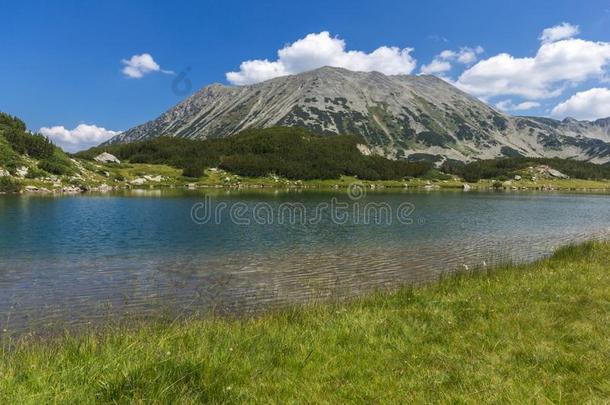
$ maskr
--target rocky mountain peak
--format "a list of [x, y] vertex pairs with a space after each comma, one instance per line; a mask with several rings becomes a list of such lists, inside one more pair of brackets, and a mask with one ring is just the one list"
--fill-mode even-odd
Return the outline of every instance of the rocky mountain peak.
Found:
[[514, 117], [504, 114], [437, 77], [428, 75], [387, 75], [377, 72], [358, 72], [328, 66], [295, 75], [279, 77], [253, 85], [233, 86], [214, 84], [205, 87], [154, 120], [131, 129], [111, 139], [109, 143], [128, 142], [160, 136], [171, 136], [206, 139], [230, 136], [250, 127], [293, 126], [305, 127], [319, 133], [330, 135], [348, 133], [362, 136], [368, 147], [374, 153], [396, 159], [428, 159], [439, 161], [446, 159], [469, 160], [518, 155], [571, 158], [601, 162], [610, 161], [610, 120], [599, 120], [593, 123], [568, 119], [562, 121], [537, 117]]

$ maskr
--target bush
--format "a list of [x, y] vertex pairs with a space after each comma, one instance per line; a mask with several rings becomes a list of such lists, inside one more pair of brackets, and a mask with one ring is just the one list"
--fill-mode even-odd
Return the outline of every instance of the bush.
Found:
[[15, 153], [9, 145], [0, 138], [0, 167], [5, 169], [12, 173], [14, 173], [17, 168], [18, 167], [23, 165], [23, 161], [20, 156]]
[[22, 187], [20, 182], [11, 178], [12, 177], [4, 176], [0, 178], [0, 192], [5, 193], [16, 193], [20, 191]]
[[74, 173], [74, 168], [70, 160], [66, 156], [61, 154], [60, 152], [56, 152], [51, 156], [43, 160], [38, 163], [38, 168], [50, 173], [58, 175], [69, 175]]
[[204, 174], [205, 169], [203, 165], [202, 165], [193, 164], [188, 166], [183, 169], [182, 176], [192, 178], [199, 178], [203, 176]]
[[26, 176], [26, 178], [31, 179], [42, 178], [47, 176], [48, 174], [47, 172], [37, 167], [30, 167]]

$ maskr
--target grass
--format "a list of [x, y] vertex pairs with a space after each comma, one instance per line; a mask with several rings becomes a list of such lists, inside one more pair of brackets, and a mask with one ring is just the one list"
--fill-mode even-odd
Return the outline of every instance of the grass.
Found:
[[148, 323], [60, 337], [50, 341], [18, 341], [0, 359], [0, 403], [69, 403], [124, 402], [185, 403], [436, 403], [610, 403], [610, 242], [592, 242], [561, 249], [551, 258], [527, 265], [499, 267], [489, 271], [448, 277], [435, 285], [379, 293], [347, 302], [288, 309], [247, 319], [224, 319], [209, 317], [170, 324]]

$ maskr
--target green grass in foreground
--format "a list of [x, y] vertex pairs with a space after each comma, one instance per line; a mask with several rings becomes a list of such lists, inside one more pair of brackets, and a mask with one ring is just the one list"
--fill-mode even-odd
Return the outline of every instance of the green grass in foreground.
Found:
[[0, 403], [180, 402], [313, 403], [374, 402], [408, 403], [417, 402], [609, 403], [610, 392], [610, 243], [595, 242], [561, 249], [550, 259], [523, 266], [505, 266], [483, 274], [460, 275], [426, 287], [376, 294], [346, 303], [321, 305], [278, 312], [251, 319], [231, 320], [210, 318], [170, 325], [148, 324], [138, 328], [115, 328], [78, 337], [63, 337], [50, 343], [22, 342], [0, 359]]

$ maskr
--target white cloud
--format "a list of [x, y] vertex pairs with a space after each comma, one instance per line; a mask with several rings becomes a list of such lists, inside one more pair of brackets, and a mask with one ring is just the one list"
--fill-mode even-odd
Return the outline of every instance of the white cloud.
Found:
[[239, 71], [226, 73], [227, 80], [233, 84], [242, 85], [255, 83], [277, 77], [301, 72], [325, 66], [341, 67], [356, 71], [377, 71], [387, 74], [409, 74], [415, 69], [416, 61], [410, 54], [414, 49], [382, 46], [370, 53], [351, 50], [347, 52], [345, 41], [337, 37], [331, 37], [328, 31], [317, 33], [312, 33], [279, 50], [277, 60], [273, 61], [265, 60], [251, 60], [241, 63]]
[[465, 65], [469, 65], [477, 61], [479, 53], [485, 52], [481, 46], [474, 47], [476, 48], [464, 47], [460, 48], [459, 51], [445, 50], [439, 54], [428, 64], [421, 67], [420, 72], [424, 74], [435, 74], [450, 71], [452, 66], [451, 62], [458, 62]]
[[573, 38], [552, 42], [546, 42], [541, 45], [534, 57], [528, 57], [518, 58], [506, 53], [502, 53], [481, 61], [462, 73], [455, 84], [465, 91], [480, 97], [490, 97], [502, 95], [516, 95], [532, 100], [559, 96], [567, 86], [581, 83], [587, 80], [597, 78], [601, 80], [605, 77], [607, 67], [610, 62], [610, 42], [596, 42]]
[[497, 103], [496, 102], [496, 107], [501, 110], [506, 111], [523, 111], [533, 109], [541, 106], [540, 102], [530, 101], [526, 101], [516, 104], [515, 104], [509, 99], [503, 100]]
[[565, 39], [572, 38], [580, 33], [579, 26], [564, 22], [560, 24], [549, 28], [544, 29], [539, 39], [541, 42], [546, 43], [554, 42]]
[[168, 74], [173, 74], [173, 72], [168, 70], [163, 70], [150, 54], [146, 53], [132, 56], [129, 60], [124, 59], [120, 62], [124, 65], [122, 72], [126, 77], [138, 79], [149, 73], [156, 72], [160, 72]]
[[610, 117], [610, 89], [606, 88], [593, 88], [588, 90], [576, 93], [567, 100], [559, 104], [552, 110], [551, 115], [558, 118], [572, 117], [577, 119], [588, 120], [594, 120], [600, 118]]
[[116, 131], [108, 130], [102, 127], [98, 127], [94, 125], [81, 124], [71, 130], [67, 129], [63, 126], [43, 127], [38, 131], [50, 139], [65, 150], [73, 152], [85, 149], [99, 144], [120, 133], [120, 131]]
[[447, 61], [435, 58], [428, 64], [421, 66], [420, 72], [424, 74], [436, 74], [446, 72], [451, 70], [451, 63]]

